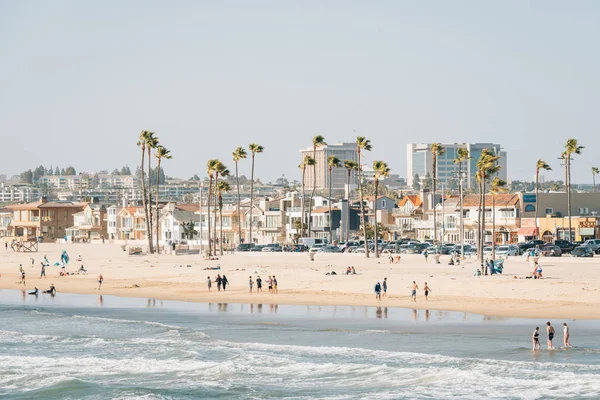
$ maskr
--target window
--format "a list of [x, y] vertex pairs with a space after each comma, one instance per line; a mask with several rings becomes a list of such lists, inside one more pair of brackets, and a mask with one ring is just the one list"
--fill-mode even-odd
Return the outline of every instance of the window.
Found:
[[384, 198], [381, 202], [382, 208], [386, 208], [386, 201]]
[[585, 207], [587, 208], [579, 208], [579, 212], [582, 216], [583, 215], [589, 214], [589, 208]]
[[500, 209], [500, 217], [503, 218], [514, 218], [515, 216], [515, 210], [513, 209]]
[[553, 214], [553, 208], [547, 208], [545, 209], [545, 213], [546, 215], [550, 214]]

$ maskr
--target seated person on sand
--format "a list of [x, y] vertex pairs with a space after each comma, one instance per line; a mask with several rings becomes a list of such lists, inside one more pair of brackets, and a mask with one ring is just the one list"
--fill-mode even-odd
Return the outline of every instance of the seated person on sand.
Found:
[[351, 267], [352, 273], [354, 275], [356, 275], [356, 271], [354, 266]]
[[78, 274], [86, 274], [87, 272], [88, 271], [84, 268], [83, 263], [78, 271]]
[[43, 292], [44, 293], [52, 294], [56, 293], [55, 285], [51, 284], [50, 289]]
[[352, 274], [352, 270], [350, 266], [348, 266], [346, 270], [346, 275]]

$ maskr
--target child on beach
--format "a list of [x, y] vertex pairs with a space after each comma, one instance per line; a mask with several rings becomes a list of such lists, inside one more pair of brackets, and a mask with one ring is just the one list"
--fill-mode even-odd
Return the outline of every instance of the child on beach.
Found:
[[433, 291], [428, 287], [427, 281], [426, 283], [425, 281], [424, 290], [424, 294], [426, 301], [428, 300], [428, 296], [429, 292]]
[[207, 282], [207, 286], [209, 293], [211, 290], [212, 282], [210, 276], [208, 276], [206, 282]]
[[540, 350], [541, 346], [539, 340], [539, 327], [536, 327], [532, 335], [533, 349], [533, 351]]
[[567, 348], [572, 347], [569, 341], [570, 336], [569, 331], [569, 329], [567, 323], [565, 323], [567, 322], [563, 323], [563, 329], [564, 339], [563, 337], [564, 346]]

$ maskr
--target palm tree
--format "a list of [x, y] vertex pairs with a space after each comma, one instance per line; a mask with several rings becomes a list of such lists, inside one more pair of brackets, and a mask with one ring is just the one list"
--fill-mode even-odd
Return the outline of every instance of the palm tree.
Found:
[[438, 239], [437, 234], [437, 211], [435, 205], [436, 201], [437, 177], [437, 164], [438, 156], [445, 154], [445, 148], [438, 142], [431, 144], [430, 149], [432, 153], [432, 176], [433, 174], [432, 183], [434, 204], [433, 207], [434, 242], [436, 244]]
[[247, 155], [246, 150], [242, 147], [237, 147], [233, 153], [232, 152], [233, 160], [235, 163], [236, 182], [237, 192], [237, 204], [238, 226], [238, 241], [243, 242], [241, 231], [241, 224], [240, 201], [240, 188], [239, 181], [238, 164], [241, 159], [246, 159]]
[[[217, 188], [219, 180], [219, 176], [224, 177], [229, 177], [230, 173], [226, 166], [222, 162], [218, 161], [215, 167], [215, 177], [214, 194], [215, 206], [217, 200]], [[216, 245], [217, 237], [216, 232], [217, 210], [217, 206], [213, 207], [214, 211], [213, 210], [214, 217], [213, 236], [215, 243], [214, 250], [216, 254]], [[223, 242], [219, 241], [219, 247], [222, 253], [222, 243]]]
[[230, 191], [230, 186], [228, 182], [221, 180], [217, 183], [216, 188], [218, 195], [219, 216], [220, 226], [220, 237], [219, 241], [220, 245], [220, 255], [223, 256], [223, 229], [222, 231], [223, 226], [222, 213], [223, 204], [222, 193]]
[[459, 193], [459, 203], [460, 214], [459, 218], [460, 230], [461, 257], [464, 257], [464, 235], [463, 212], [463, 196], [462, 173], [462, 163], [470, 159], [469, 150], [466, 148], [458, 148], [456, 157], [454, 160], [454, 164], [458, 164]]
[[250, 228], [249, 237], [251, 244], [252, 242], [252, 228], [253, 220], [252, 222], [253, 206], [253, 199], [254, 177], [255, 155], [264, 151], [264, 147], [257, 144], [252, 143], [248, 146], [251, 153], [251, 178], [250, 201], [250, 223], [249, 230]]
[[[152, 230], [153, 222], [151, 190], [152, 186], [151, 181], [152, 177], [151, 162], [151, 150], [155, 149], [159, 145], [159, 140], [157, 136], [155, 136], [153, 132], [149, 132], [147, 138], [146, 145], [148, 168], [148, 213], [147, 228], [147, 232], [149, 232], [149, 241], [152, 242]], [[151, 251], [153, 254], [154, 250]]]
[[569, 227], [569, 242], [573, 241], [572, 231], [571, 210], [571, 172], [570, 168], [571, 160], [571, 155], [574, 154], [579, 155], [584, 147], [585, 146], [579, 146], [577, 139], [571, 138], [566, 141], [564, 154], [566, 162], [567, 180], [566, 186], [567, 188], [568, 215]]
[[332, 192], [333, 168], [337, 168], [341, 167], [341, 163], [340, 159], [333, 155], [328, 157], [327, 162], [328, 166], [329, 178], [329, 198], [328, 202], [329, 206], [329, 229], [330, 243], [333, 243], [332, 224]]
[[593, 190], [594, 192], [596, 191], [595, 176], [597, 174], [600, 172], [600, 169], [597, 167], [592, 167], [593, 186]]
[[192, 220], [187, 223], [182, 223], [183, 233], [185, 238], [192, 240], [194, 236], [198, 233], [195, 228], [195, 224]]
[[[156, 203], [158, 208], [159, 200], [160, 173], [161, 163], [162, 159], [172, 159], [169, 149], [168, 151], [163, 145], [157, 145], [155, 152], [155, 156], [157, 159], [157, 167], [158, 173], [157, 172], [156, 190]], [[158, 252], [160, 248], [159, 245], [159, 238], [160, 240], [159, 231], [159, 221], [160, 213], [157, 207], [156, 218], [156, 225], [155, 229], [156, 237], [156, 248]]]
[[313, 145], [313, 155], [312, 157], [315, 162], [312, 167], [313, 167], [313, 186], [308, 206], [308, 237], [311, 237], [311, 222], [312, 206], [312, 202], [316, 189], [316, 149], [327, 145], [323, 136], [318, 134], [317, 136], [313, 137], [312, 141]]
[[344, 221], [345, 235], [345, 240], [347, 241], [349, 240], [350, 224], [350, 217], [349, 219], [350, 211], [350, 205], [349, 201], [350, 193], [350, 185], [351, 173], [358, 170], [358, 163], [352, 160], [347, 160], [343, 163], [347, 171], [347, 188], [346, 199], [348, 211], [346, 215], [346, 220]]
[[305, 217], [305, 190], [306, 182], [305, 176], [307, 167], [311, 167], [315, 164], [315, 160], [310, 156], [306, 155], [303, 160], [299, 167], [302, 171], [302, 186], [301, 209], [301, 237], [305, 237], [306, 222]]
[[374, 230], [375, 228], [374, 237], [374, 250], [375, 258], [379, 258], [378, 241], [378, 235], [377, 212], [377, 201], [379, 184], [380, 178], [389, 176], [390, 169], [388, 164], [382, 161], [373, 161], [374, 179], [375, 190], [374, 205]]
[[211, 232], [211, 221], [210, 208], [211, 204], [212, 188], [215, 174], [215, 170], [219, 162], [220, 161], [215, 159], [211, 159], [207, 161], [207, 171], [209, 179], [209, 186], [207, 196], [207, 219], [208, 237], [207, 235], [208, 242], [209, 256], [213, 255], [212, 251]]
[[364, 205], [364, 202], [362, 186], [362, 172], [361, 159], [362, 151], [371, 151], [372, 147], [369, 140], [361, 136], [357, 136], [356, 142], [357, 146], [358, 160], [358, 171], [359, 175], [358, 179], [359, 187], [359, 194], [360, 202], [361, 216], [365, 246], [365, 250], [366, 258], [369, 258], [369, 249], [367, 237], [366, 220]]
[[536, 199], [535, 210], [536, 214], [535, 219], [535, 232], [536, 238], [539, 238], [538, 225], [537, 219], [538, 211], [539, 184], [539, 175], [540, 169], [547, 170], [553, 170], [543, 159], [539, 158], [536, 163], [536, 172], [535, 176], [536, 180], [535, 185]]
[[[499, 157], [499, 156], [493, 154], [492, 150], [487, 149], [483, 149], [478, 160], [476, 165], [477, 167], [476, 178], [479, 185], [480, 194], [479, 213], [479, 229], [478, 250], [480, 258], [481, 267], [483, 270], [483, 250], [485, 239], [485, 203], [486, 181], [489, 177], [497, 172], [501, 168], [495, 164]], [[482, 271], [483, 273], [487, 271]]]
[[[145, 178], [144, 173], [144, 160], [146, 152], [146, 145], [148, 141], [149, 136], [153, 132], [142, 130], [139, 136], [137, 144], [141, 148], [142, 158], [141, 156], [140, 179], [142, 187], [142, 205], [143, 205], [146, 222], [149, 220], [148, 208], [147, 199], [148, 195], [147, 191]], [[149, 227], [148, 222], [146, 225], [148, 245], [148, 251], [150, 254], [153, 253], [153, 246], [151, 238], [149, 231]]]
[[495, 260], [495, 200], [495, 195], [506, 192], [507, 190], [506, 186], [507, 182], [503, 180], [496, 176], [490, 183], [490, 192], [492, 196], [492, 238], [493, 236], [492, 243], [492, 259]]

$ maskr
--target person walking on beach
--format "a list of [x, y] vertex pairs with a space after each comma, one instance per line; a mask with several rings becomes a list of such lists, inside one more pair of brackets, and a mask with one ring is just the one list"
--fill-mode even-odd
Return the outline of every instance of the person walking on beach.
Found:
[[383, 294], [383, 298], [387, 297], [387, 277], [384, 277], [383, 284], [382, 282]]
[[554, 349], [552, 342], [555, 333], [555, 329], [552, 326], [550, 322], [548, 320], [547, 325], [547, 329], [548, 345], [548, 349]]
[[5, 242], [5, 251], [8, 251], [8, 242]]
[[572, 347], [569, 341], [570, 336], [569, 332], [569, 328], [566, 322], [564, 323], [563, 324], [563, 332], [564, 336], [563, 341], [564, 343], [564, 347], [568, 348]]
[[103, 278], [102, 274], [99, 274], [98, 278], [97, 278], [99, 286], [98, 284], [98, 290], [101, 290], [101, 286], [103, 282]]
[[46, 273], [45, 268], [46, 268], [43, 262], [42, 261], [41, 265], [40, 280], [43, 276], [44, 280], [46, 277]]
[[536, 327], [532, 335], [533, 349], [533, 351], [540, 350], [541, 346], [539, 340], [539, 327]]
[[220, 293], [221, 290], [222, 283], [222, 279], [220, 275], [221, 274], [218, 274], [215, 280], [217, 284], [217, 288]]
[[256, 280], [256, 287], [257, 285], [256, 293], [262, 293], [262, 280], [259, 275]]
[[249, 276], [249, 294], [253, 295], [252, 294], [253, 284], [252, 276]]
[[411, 287], [412, 291], [411, 296], [411, 300], [412, 302], [416, 302], [416, 298], [418, 287], [418, 286], [414, 280], [413, 283]]
[[208, 276], [206, 281], [208, 290], [210, 293], [211, 289], [212, 283], [210, 276]]
[[381, 301], [381, 286], [380, 282], [377, 282], [374, 287], [375, 297], [376, 295], [376, 300]]
[[222, 283], [223, 291], [227, 290], [226, 289], [226, 285], [229, 283], [225, 275], [223, 275], [222, 279]]
[[429, 292], [433, 291], [428, 287], [427, 281], [426, 283], [425, 281], [424, 288], [424, 294], [426, 301], [428, 300], [428, 296]]
[[21, 271], [21, 279], [24, 287], [26, 284], [25, 275], [25, 271], [23, 271], [25, 270]]
[[428, 251], [426, 250], [424, 250], [423, 253], [422, 253], [425, 259], [426, 264], [428, 261]]
[[278, 294], [278, 288], [277, 290], [278, 283], [276, 278], [273, 274], [273, 294]]
[[272, 293], [273, 289], [273, 280], [271, 276], [272, 275], [269, 275], [268, 280], [268, 289], [269, 293]]

